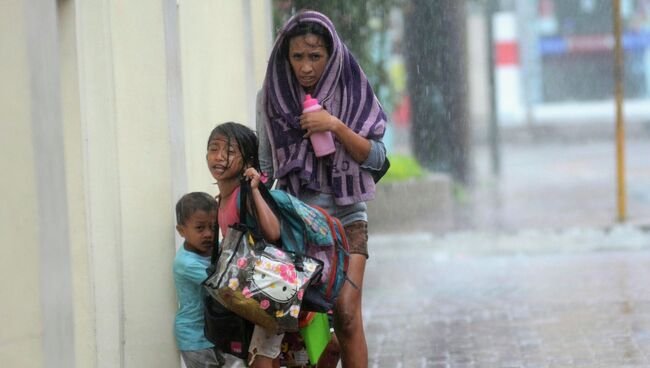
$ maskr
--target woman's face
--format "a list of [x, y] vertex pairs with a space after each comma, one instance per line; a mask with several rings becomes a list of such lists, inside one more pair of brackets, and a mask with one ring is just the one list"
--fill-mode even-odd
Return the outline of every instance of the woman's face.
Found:
[[325, 42], [322, 37], [312, 34], [307, 34], [303, 36], [296, 36], [289, 41], [289, 59], [293, 72], [301, 86], [308, 92], [312, 92], [322, 75], [329, 58]]

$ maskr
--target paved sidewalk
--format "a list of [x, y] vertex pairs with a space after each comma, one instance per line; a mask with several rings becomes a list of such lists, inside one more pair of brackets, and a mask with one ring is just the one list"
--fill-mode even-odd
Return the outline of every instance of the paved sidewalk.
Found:
[[[481, 242], [471, 245], [471, 234], [463, 236], [432, 236], [428, 234], [374, 237], [365, 285], [364, 317], [372, 367], [649, 367], [650, 361], [650, 234], [634, 228], [624, 228], [613, 234], [594, 230], [581, 237], [571, 232], [549, 234], [546, 248], [525, 243], [526, 235], [502, 236], [501, 245], [491, 247]], [[574, 239], [599, 239], [597, 235], [610, 239], [574, 247]]]
[[[546, 144], [532, 142], [507, 144], [502, 147], [502, 174], [498, 180], [491, 176], [487, 147], [478, 147], [475, 153], [475, 187], [456, 193], [457, 201], [447, 217], [426, 216], [402, 225], [403, 233], [375, 228], [370, 239], [370, 254], [364, 291], [364, 317], [372, 367], [650, 367], [650, 188], [650, 138], [629, 139], [626, 148], [628, 222], [617, 223], [615, 160], [614, 144], [603, 140], [569, 141]], [[405, 191], [404, 195], [427, 195]]]

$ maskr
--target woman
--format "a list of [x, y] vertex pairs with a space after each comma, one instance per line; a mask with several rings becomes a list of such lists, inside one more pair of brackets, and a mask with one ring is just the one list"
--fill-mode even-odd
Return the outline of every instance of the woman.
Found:
[[[312, 11], [303, 11], [292, 17], [279, 33], [272, 50], [262, 91], [258, 96], [257, 127], [260, 140], [260, 162], [262, 171], [278, 180], [278, 188], [285, 190], [310, 204], [318, 205], [340, 219], [344, 225], [350, 248], [350, 260], [347, 274], [351, 282], [346, 282], [339, 295], [334, 312], [335, 331], [341, 347], [343, 367], [367, 367], [367, 348], [363, 328], [361, 308], [363, 278], [368, 255], [366, 202], [375, 197], [375, 184], [370, 172], [380, 169], [385, 160], [385, 149], [381, 140], [385, 131], [386, 117], [363, 72], [344, 44], [340, 40], [331, 21], [323, 14]], [[329, 130], [335, 138], [336, 152], [324, 157], [317, 158], [309, 140], [311, 134]], [[318, 99], [324, 110], [302, 114], [302, 103], [307, 93]]]

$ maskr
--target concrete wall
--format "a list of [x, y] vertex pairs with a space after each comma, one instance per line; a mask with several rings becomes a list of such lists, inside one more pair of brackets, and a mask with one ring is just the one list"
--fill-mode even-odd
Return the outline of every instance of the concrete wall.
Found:
[[41, 339], [43, 327], [41, 312], [39, 270], [38, 203], [37, 197], [34, 149], [32, 142], [32, 135], [29, 72], [27, 62], [27, 46], [24, 32], [15, 32], [25, 28], [25, 19], [22, 1], [5, 1], [0, 4], [0, 117], [0, 166], [4, 174], [0, 184], [2, 198], [0, 244], [0, 324], [0, 360], [4, 366], [27, 367], [40, 367], [43, 359], [43, 348]]
[[254, 125], [253, 102], [261, 82], [270, 45], [270, 1], [138, 0], [52, 1], [12, 0], [0, 2], [0, 165], [6, 177], [0, 183], [2, 201], [0, 241], [0, 361], [4, 367], [178, 367], [180, 362], [173, 335], [173, 322], [176, 306], [171, 267], [175, 249], [173, 205], [182, 192], [193, 190], [216, 192], [205, 166], [205, 141], [214, 124], [230, 119]]
[[[258, 1], [248, 0], [232, 2], [224, 1], [195, 1], [183, 1], [179, 7], [180, 17], [180, 30], [183, 76], [183, 87], [185, 126], [187, 166], [189, 175], [189, 187], [215, 193], [216, 187], [206, 167], [205, 158], [208, 134], [217, 124], [228, 121], [234, 121], [254, 127], [255, 121], [254, 108], [256, 91], [261, 87], [271, 46], [271, 16], [270, 1]], [[221, 31], [212, 31], [218, 26]]]

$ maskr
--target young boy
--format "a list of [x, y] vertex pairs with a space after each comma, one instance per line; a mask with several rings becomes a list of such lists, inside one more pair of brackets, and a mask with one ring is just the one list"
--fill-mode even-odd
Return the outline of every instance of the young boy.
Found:
[[177, 231], [184, 240], [183, 246], [179, 248], [174, 261], [173, 268], [176, 291], [179, 305], [175, 320], [175, 334], [178, 347], [187, 368], [215, 368], [222, 367], [225, 363], [225, 359], [204, 336], [204, 318], [203, 313], [205, 292], [202, 283], [207, 276], [206, 270], [210, 263], [210, 257], [214, 242], [217, 211], [217, 201], [207, 193], [193, 192], [183, 196], [176, 205]]

